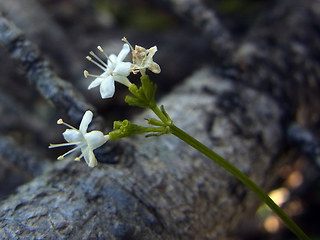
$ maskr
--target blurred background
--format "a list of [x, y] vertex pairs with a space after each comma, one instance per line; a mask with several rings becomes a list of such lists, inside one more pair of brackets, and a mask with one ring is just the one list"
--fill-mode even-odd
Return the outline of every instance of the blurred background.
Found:
[[[83, 94], [87, 101], [96, 107], [99, 115], [103, 116], [107, 127], [111, 129], [113, 120], [129, 119], [141, 110], [134, 108], [128, 108], [123, 100], [128, 91], [122, 85], [116, 84], [117, 93], [112, 101], [101, 100], [98, 88], [88, 91], [87, 88], [92, 79], [84, 79], [83, 69], [95, 74], [101, 73], [97, 67], [85, 59], [91, 49], [97, 53], [96, 46], [101, 45], [106, 53], [118, 53], [122, 47], [121, 38], [125, 36], [132, 45], [136, 44], [148, 48], [155, 45], [159, 48], [153, 60], [161, 65], [162, 73], [158, 76], [153, 76], [159, 87], [157, 94], [158, 98], [166, 94], [201, 66], [219, 64], [209, 41], [188, 17], [177, 13], [167, 1], [145, 0], [0, 0], [0, 13], [19, 27], [32, 42], [37, 45], [44, 56], [50, 63], [53, 70], [63, 79], [71, 83]], [[63, 128], [55, 124], [57, 119], [62, 117], [68, 123], [68, 119], [52, 104], [45, 100], [28, 80], [18, 65], [11, 61], [6, 50], [0, 46], [0, 115], [1, 119], [0, 132], [0, 199], [4, 200], [10, 194], [20, 185], [31, 180], [45, 170], [58, 157], [58, 152], [47, 150], [49, 143], [61, 142]], [[278, 170], [279, 178], [270, 194], [289, 214], [295, 218], [306, 232], [314, 234], [314, 239], [320, 239], [317, 217], [320, 213], [320, 185], [319, 177], [310, 167], [308, 159], [295, 151], [291, 151], [283, 158], [290, 159], [290, 164], [285, 164]], [[222, 22], [239, 42], [256, 22], [261, 13], [266, 12], [277, 1], [257, 0], [205, 0], [204, 4], [215, 12]], [[283, 226], [281, 222], [264, 206], [259, 206], [254, 218], [247, 219], [236, 233], [239, 239], [295, 239]], [[30, 161], [27, 169], [20, 161]]]

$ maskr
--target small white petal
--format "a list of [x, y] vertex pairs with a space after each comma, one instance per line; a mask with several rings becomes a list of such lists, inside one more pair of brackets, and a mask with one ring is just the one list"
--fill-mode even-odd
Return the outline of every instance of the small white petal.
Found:
[[63, 132], [63, 136], [67, 142], [72, 143], [76, 143], [81, 142], [85, 139], [83, 139], [83, 135], [77, 130], [73, 129], [68, 129]]
[[111, 54], [109, 57], [108, 62], [108, 67], [111, 67], [111, 69], [113, 65], [117, 63], [117, 56], [115, 54]]
[[89, 167], [94, 167], [98, 164], [95, 156], [92, 150], [88, 147], [84, 148], [86, 149], [81, 149], [83, 156], [85, 160]]
[[115, 76], [116, 75], [127, 76], [130, 74], [130, 69], [132, 64], [129, 62], [122, 62], [118, 63], [113, 72]]
[[87, 130], [88, 126], [92, 120], [93, 116], [93, 113], [89, 110], [84, 113], [86, 114], [84, 114], [80, 124], [79, 131], [83, 134], [85, 134]]
[[150, 70], [154, 73], [159, 74], [161, 72], [161, 68], [160, 67], [157, 63], [153, 62], [152, 61], [150, 68], [149, 66], [149, 70]]
[[127, 77], [121, 76], [114, 76], [114, 80], [128, 87], [130, 87], [131, 83]]
[[157, 51], [157, 47], [155, 46], [151, 47], [153, 48], [148, 49], [149, 55], [148, 53], [148, 57], [152, 58], [155, 54]]
[[107, 139], [105, 138], [103, 133], [100, 131], [95, 130], [85, 134], [84, 136], [86, 140], [89, 147], [93, 150], [99, 147], [105, 143], [106, 143]]
[[100, 93], [102, 98], [109, 98], [113, 96], [115, 91], [115, 87], [114, 80], [112, 76], [110, 76], [103, 80], [103, 81], [100, 86]]
[[126, 42], [123, 46], [123, 47], [118, 56], [117, 59], [118, 62], [122, 62], [130, 51], [130, 48], [128, 44]]
[[88, 89], [91, 89], [100, 85], [103, 80], [103, 78], [101, 77], [96, 78], [93, 82], [92, 80], [91, 84], [88, 86]]

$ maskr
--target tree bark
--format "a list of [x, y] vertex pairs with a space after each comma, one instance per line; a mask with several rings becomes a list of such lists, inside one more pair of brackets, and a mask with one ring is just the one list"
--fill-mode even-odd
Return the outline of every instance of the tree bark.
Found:
[[[100, 164], [95, 169], [88, 168], [85, 164], [71, 161], [57, 162], [45, 173], [19, 188], [16, 194], [2, 201], [0, 207], [0, 235], [7, 239], [25, 238], [36, 239], [133, 239], [142, 240], [165, 239], [226, 239], [252, 206], [258, 202], [257, 198], [230, 174], [172, 135], [146, 139], [140, 136], [125, 140], [119, 140], [117, 152], [121, 152], [117, 164]], [[288, 145], [287, 136], [288, 127], [293, 123], [298, 123], [304, 127], [313, 128], [319, 121], [319, 48], [319, 20], [320, 6], [319, 1], [291, 0], [281, 2], [262, 17], [231, 58], [234, 65], [209, 67], [198, 70], [181, 85], [160, 101], [164, 106], [176, 124], [238, 167], [262, 187], [268, 187], [276, 178], [275, 172], [278, 156], [285, 151]], [[148, 112], [144, 112], [131, 121], [145, 124], [142, 119], [152, 115]], [[111, 152], [109, 158], [114, 158], [116, 154]]]

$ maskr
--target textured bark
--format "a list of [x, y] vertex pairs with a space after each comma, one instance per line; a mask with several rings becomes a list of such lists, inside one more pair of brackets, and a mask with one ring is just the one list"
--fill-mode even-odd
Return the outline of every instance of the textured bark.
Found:
[[[78, 71], [80, 63], [77, 58], [78, 57], [62, 29], [52, 20], [50, 15], [41, 7], [39, 1], [31, 0], [27, 2], [22, 0], [11, 0], [9, 1], [0, 1], [0, 12], [4, 13], [11, 21], [21, 29], [26, 32], [27, 37], [38, 44], [40, 48], [44, 50], [44, 54], [48, 57], [48, 55], [55, 56], [55, 58], [50, 58], [51, 63], [52, 63], [57, 71], [73, 81], [79, 77], [79, 73]], [[53, 41], [60, 43], [56, 45], [52, 44], [54, 42]], [[58, 58], [59, 63], [55, 62]], [[48, 25], [50, 29], [48, 32]]]
[[212, 48], [212, 52], [216, 55], [216, 60], [229, 60], [227, 56], [231, 56], [236, 46], [236, 43], [232, 37], [232, 35], [224, 25], [213, 10], [206, 7], [201, 0], [162, 0], [164, 1], [151, 0], [155, 5], [159, 5], [165, 7], [170, 7], [175, 14], [192, 23], [196, 27], [200, 29], [202, 33], [206, 36], [209, 41]]
[[[119, 141], [119, 159], [116, 165], [101, 164], [93, 170], [78, 162], [58, 162], [48, 171], [31, 182], [19, 188], [16, 194], [2, 201], [0, 208], [0, 235], [7, 239], [25, 238], [44, 239], [203, 239], [224, 239], [257, 200], [250, 192], [231, 175], [190, 147], [172, 136], [146, 139], [139, 137]], [[266, 186], [275, 179], [274, 171], [275, 161], [287, 145], [287, 128], [293, 121], [311, 128], [319, 121], [319, 46], [319, 1], [291, 1], [282, 1], [255, 26], [233, 57], [235, 65], [228, 68], [200, 69], [161, 101], [176, 124], [198, 139], [205, 143], [249, 175], [258, 185]], [[145, 112], [132, 121], [141, 122], [151, 113]], [[312, 118], [298, 118], [300, 111], [304, 111], [303, 117], [311, 114]]]
[[71, 119], [76, 122], [80, 122], [83, 113], [88, 109], [94, 110], [94, 107], [87, 103], [79, 92], [68, 82], [58, 77], [51, 69], [48, 62], [44, 59], [39, 50], [34, 44], [27, 39], [20, 29], [15, 26], [4, 17], [0, 15], [0, 29], [1, 33], [0, 38], [0, 42], [9, 52], [11, 57], [25, 72], [28, 79], [42, 95], [46, 99], [51, 102], [56, 106], [64, 110]]
[[[159, 239], [207, 239], [220, 238], [226, 231], [226, 221], [232, 222], [246, 207], [250, 202], [247, 198], [247, 190], [232, 177], [199, 153], [172, 136], [165, 136], [148, 140], [139, 137], [123, 145], [125, 153], [117, 165], [101, 165], [94, 169], [89, 169], [84, 164], [66, 163], [63, 167], [60, 162], [53, 170], [29, 184], [19, 189], [19, 194], [8, 199], [1, 207], [2, 230], [14, 238], [20, 235], [15, 233], [18, 227], [24, 236], [40, 238], [44, 236], [67, 238], [71, 236], [75, 239], [93, 237], [109, 239]], [[181, 87], [162, 101], [174, 120], [191, 134], [205, 142], [256, 180], [260, 184], [264, 182], [263, 177], [270, 168], [270, 159], [278, 152], [281, 135], [279, 124], [279, 110], [272, 99], [262, 94], [213, 75], [211, 71], [203, 70], [193, 76]], [[143, 119], [144, 114], [137, 119]], [[260, 143], [257, 147], [257, 139]]]

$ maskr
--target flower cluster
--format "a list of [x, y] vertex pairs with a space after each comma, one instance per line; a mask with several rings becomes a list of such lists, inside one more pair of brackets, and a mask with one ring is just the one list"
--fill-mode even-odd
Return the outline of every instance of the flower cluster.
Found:
[[[95, 75], [89, 74], [89, 72], [85, 70], [83, 75], [87, 78], [88, 76], [95, 77], [95, 80], [89, 85], [88, 89], [96, 87], [100, 85], [100, 93], [102, 98], [109, 98], [113, 96], [115, 91], [115, 86], [114, 82], [116, 81], [125, 85], [128, 87], [132, 84], [127, 77], [130, 73], [130, 68], [132, 64], [129, 62], [123, 62], [128, 53], [129, 53], [130, 49], [128, 44], [124, 44], [123, 47], [118, 56], [113, 54], [108, 57], [105, 53], [105, 55], [108, 59], [107, 64], [100, 59], [95, 53], [91, 51], [90, 53], [97, 61], [93, 60], [90, 56], [87, 56], [87, 59], [95, 64], [104, 71], [101, 75]], [[96, 47], [103, 53], [105, 52], [103, 50], [100, 46]]]
[[[85, 78], [89, 77], [93, 77], [94, 79], [88, 87], [90, 89], [100, 86], [100, 94], [103, 99], [112, 97], [115, 92], [115, 82], [121, 83], [129, 88], [133, 85], [128, 78], [131, 71], [134, 75], [140, 72], [142, 76], [145, 75], [146, 68], [155, 73], [160, 73], [160, 68], [158, 64], [153, 61], [153, 57], [157, 50], [156, 46], [149, 49], [144, 48], [136, 45], [134, 50], [127, 40], [123, 37], [124, 44], [121, 51], [118, 55], [112, 54], [108, 56], [104, 51], [101, 46], [96, 47], [104, 56], [108, 60], [105, 62], [96, 54], [92, 50], [86, 58], [100, 68], [103, 72], [99, 75], [91, 74], [85, 69], [84, 74]], [[67, 143], [55, 144], [50, 144], [49, 148], [52, 148], [68, 146], [76, 146], [64, 154], [58, 157], [58, 161], [64, 159], [66, 155], [81, 151], [80, 155], [74, 158], [74, 160], [78, 161], [83, 157], [90, 168], [97, 165], [97, 160], [93, 151], [103, 145], [109, 140], [113, 140], [128, 135], [123, 129], [130, 129], [129, 133], [141, 133], [149, 131], [149, 129], [130, 124], [125, 121], [123, 123], [126, 127], [117, 126], [116, 130], [111, 134], [104, 135], [101, 131], [95, 130], [96, 131], [87, 132], [88, 126], [92, 120], [93, 116], [92, 112], [88, 110], [83, 116], [82, 120], [78, 129], [66, 123], [60, 118], [57, 123], [65, 125], [69, 128], [62, 133]], [[132, 63], [124, 61], [131, 49], [132, 55]]]
[[[144, 76], [146, 69], [148, 69], [155, 73], [160, 73], [160, 68], [158, 64], [153, 61], [153, 57], [157, 50], [156, 45], [148, 50], [142, 47], [136, 45], [134, 50], [125, 37], [122, 41], [126, 42], [123, 46], [118, 56], [111, 54], [110, 56], [106, 55], [104, 51], [101, 46], [97, 47], [100, 52], [104, 54], [107, 59], [107, 64], [98, 56], [91, 50], [90, 55], [93, 57], [87, 56], [87, 59], [99, 67], [104, 72], [100, 75], [95, 75], [91, 74], [86, 70], [84, 71], [84, 75], [86, 78], [90, 76], [95, 78], [89, 86], [88, 89], [91, 89], [100, 85], [100, 93], [102, 98], [109, 98], [113, 96], [115, 91], [115, 81], [120, 83], [128, 87], [132, 84], [127, 77], [131, 72], [135, 74], [139, 72]], [[132, 62], [124, 62], [124, 60], [130, 51], [130, 48], [132, 51]]]
[[57, 124], [62, 124], [70, 128], [64, 131], [63, 135], [67, 143], [55, 144], [50, 144], [49, 148], [53, 148], [66, 146], [70, 146], [74, 145], [75, 147], [66, 153], [58, 157], [58, 160], [62, 160], [66, 156], [81, 149], [81, 155], [75, 158], [76, 161], [79, 161], [83, 156], [89, 167], [93, 167], [97, 165], [97, 161], [93, 152], [97, 148], [101, 146], [109, 140], [109, 136], [104, 134], [100, 131], [94, 130], [96, 131], [87, 132], [88, 126], [92, 120], [94, 114], [90, 111], [86, 111], [79, 126], [79, 130], [72, 126], [66, 123], [61, 119], [57, 120]]

